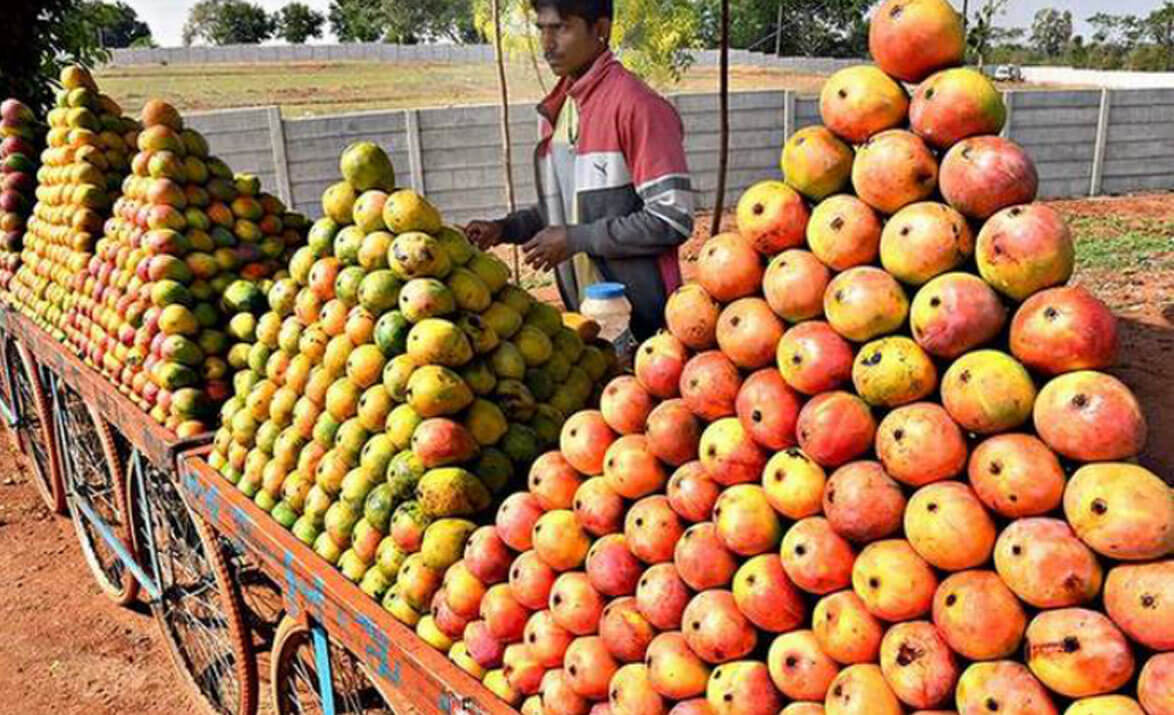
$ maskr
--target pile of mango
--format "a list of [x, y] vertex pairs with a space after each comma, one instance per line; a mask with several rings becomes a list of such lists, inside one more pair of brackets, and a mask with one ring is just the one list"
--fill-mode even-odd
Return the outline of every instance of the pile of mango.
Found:
[[71, 344], [157, 421], [184, 437], [206, 432], [216, 405], [232, 395], [227, 356], [233, 340], [226, 330], [228, 318], [243, 308], [264, 304], [264, 281], [278, 272], [294, 249], [303, 244], [307, 219], [287, 210], [277, 197], [261, 192], [258, 177], [233, 173], [226, 163], [211, 154], [202, 134], [185, 126], [175, 107], [153, 99], [145, 104], [131, 169], [88, 264], [77, 312], [65, 327]]
[[32, 111], [17, 99], [9, 99], [0, 104], [0, 171], [3, 177], [0, 186], [0, 289], [7, 287], [19, 265], [24, 229], [35, 199], [37, 156], [36, 148], [42, 140], [40, 128]]
[[235, 395], [225, 403], [209, 462], [273, 517], [404, 621], [414, 621], [427, 608], [444, 569], [459, 557], [477, 518], [487, 519], [497, 497], [517, 488], [535, 457], [556, 444], [565, 416], [597, 401], [600, 385], [615, 369], [614, 351], [565, 326], [559, 311], [512, 285], [506, 263], [473, 247], [459, 229], [446, 225], [436, 208], [415, 191], [396, 188], [393, 166], [381, 147], [365, 141], [348, 147], [339, 161], [343, 179], [323, 193], [324, 216], [310, 228], [307, 244], [292, 255], [288, 277], [273, 282], [264, 313], [242, 312], [231, 323], [230, 331], [253, 341], [235, 346], [229, 360], [245, 362], [234, 378]]
[[36, 202], [24, 233], [21, 262], [9, 287], [11, 298], [31, 319], [60, 340], [65, 334], [64, 327], [75, 315], [95, 243], [101, 237], [105, 218], [120, 190], [138, 134], [138, 122], [122, 115], [122, 109], [107, 95], [100, 93], [91, 75], [83, 67], [69, 66], [62, 71], [56, 105], [48, 114], [48, 128], [35, 190]]

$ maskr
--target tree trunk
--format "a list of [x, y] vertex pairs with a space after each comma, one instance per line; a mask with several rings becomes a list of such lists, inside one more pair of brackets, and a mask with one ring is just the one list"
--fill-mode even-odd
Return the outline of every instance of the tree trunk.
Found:
[[711, 226], [710, 234], [715, 235], [719, 232], [724, 206], [724, 198], [726, 187], [729, 135], [728, 105], [729, 45], [729, 0], [722, 0], [721, 7], [719, 85], [719, 162], [715, 203]]
[[[510, 132], [508, 90], [502, 47], [500, 11], [499, 0], [492, 0], [491, 7], [494, 24], [494, 46], [501, 105], [501, 132], [503, 155], [503, 167], [506, 198], [508, 211], [512, 213], [516, 207], [513, 179]], [[514, 281], [520, 281], [520, 268], [518, 248], [514, 244], [512, 251]]]

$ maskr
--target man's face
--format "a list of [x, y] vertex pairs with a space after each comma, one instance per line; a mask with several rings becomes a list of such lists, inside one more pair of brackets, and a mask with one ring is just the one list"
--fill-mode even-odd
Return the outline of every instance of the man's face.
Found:
[[536, 24], [541, 38], [544, 56], [554, 74], [560, 77], [582, 75], [605, 46], [610, 20], [602, 18], [592, 25], [581, 17], [573, 16], [562, 17], [554, 8], [543, 8], [537, 12]]

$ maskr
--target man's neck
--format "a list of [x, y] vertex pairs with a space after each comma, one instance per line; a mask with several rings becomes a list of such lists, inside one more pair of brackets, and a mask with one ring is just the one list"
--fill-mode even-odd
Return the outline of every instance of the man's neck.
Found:
[[594, 65], [599, 59], [608, 49], [606, 44], [601, 44], [599, 49], [593, 57], [579, 69], [570, 73], [570, 76], [573, 81], [577, 81], [587, 74]]

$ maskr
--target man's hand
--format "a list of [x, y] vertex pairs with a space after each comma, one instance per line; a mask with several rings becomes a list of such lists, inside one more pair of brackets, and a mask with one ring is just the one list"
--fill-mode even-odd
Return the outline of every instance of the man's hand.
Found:
[[532, 267], [539, 270], [551, 269], [571, 257], [567, 230], [565, 226], [544, 228], [523, 246], [526, 263]]
[[500, 243], [503, 237], [503, 225], [497, 221], [474, 220], [466, 225], [464, 229], [469, 240], [482, 250], [487, 250]]

